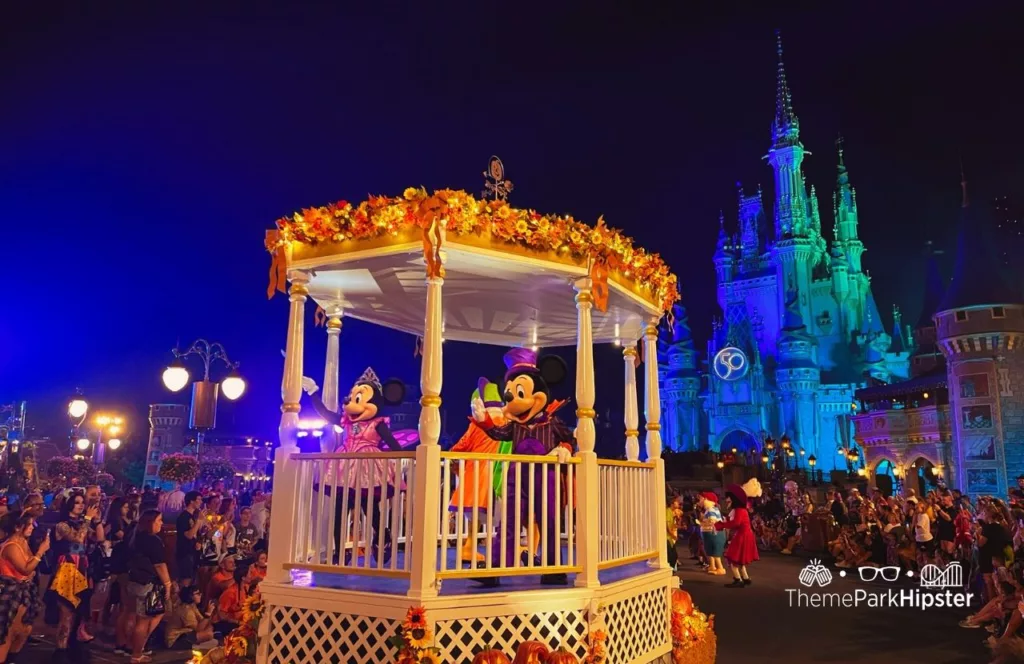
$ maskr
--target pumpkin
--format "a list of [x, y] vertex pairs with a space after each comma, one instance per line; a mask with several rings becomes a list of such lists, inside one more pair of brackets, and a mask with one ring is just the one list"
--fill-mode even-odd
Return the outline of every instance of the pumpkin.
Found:
[[513, 664], [546, 664], [551, 651], [545, 643], [537, 641], [525, 641], [518, 647]]
[[572, 653], [562, 647], [559, 648], [559, 649], [551, 653], [544, 664], [580, 664], [579, 659]]
[[489, 649], [480, 652], [476, 654], [472, 661], [472, 664], [511, 664], [507, 656], [501, 650]]
[[675, 589], [672, 594], [672, 611], [686, 616], [690, 615], [694, 609], [692, 598], [690, 594], [686, 591], [681, 589]]

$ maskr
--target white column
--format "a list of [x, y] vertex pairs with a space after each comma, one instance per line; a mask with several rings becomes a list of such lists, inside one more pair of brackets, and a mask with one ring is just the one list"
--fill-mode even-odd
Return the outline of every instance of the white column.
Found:
[[[338, 384], [340, 364], [340, 335], [342, 327], [343, 310], [339, 307], [333, 307], [327, 313], [327, 345], [322, 397], [324, 405], [333, 412], [338, 412], [339, 406], [339, 389]], [[339, 441], [339, 434], [329, 425], [320, 442], [322, 452], [328, 453], [334, 451]]]
[[626, 439], [625, 451], [627, 460], [636, 462], [639, 458], [639, 443], [638, 439], [639, 429], [638, 401], [636, 379], [636, 369], [637, 349], [635, 344], [631, 344], [623, 348], [623, 354], [625, 377], [625, 392], [624, 419]]
[[427, 278], [427, 295], [420, 383], [421, 389], [419, 431], [420, 444], [416, 450], [416, 458], [413, 505], [416, 518], [413, 525], [412, 562], [409, 596], [418, 599], [437, 596], [439, 590], [436, 575], [437, 566], [440, 499], [440, 449], [438, 445], [441, 427], [442, 349], [443, 319], [442, 295], [443, 279], [439, 276]]
[[270, 524], [270, 547], [268, 553], [268, 578], [273, 581], [284, 582], [289, 581], [289, 574], [282, 566], [293, 558], [291, 546], [293, 542], [298, 469], [298, 464], [291, 461], [290, 456], [298, 451], [296, 436], [299, 418], [303, 363], [304, 306], [308, 293], [308, 274], [301, 272], [294, 272], [289, 275], [291, 281], [289, 317], [282, 387], [282, 415], [279, 429], [280, 445], [275, 454], [275, 475], [274, 498], [275, 505]]
[[576, 370], [577, 423], [575, 432], [580, 462], [577, 475], [577, 550], [578, 562], [582, 569], [575, 579], [576, 587], [596, 587], [600, 585], [598, 576], [599, 554], [599, 471], [595, 449], [596, 431], [594, 422], [595, 378], [593, 356], [592, 321], [593, 296], [591, 278], [582, 278], [574, 284], [578, 312]]
[[666, 545], [664, 543], [664, 516], [666, 508], [666, 489], [664, 463], [661, 457], [662, 445], [660, 429], [661, 406], [659, 389], [657, 355], [658, 318], [651, 318], [644, 331], [645, 403], [646, 436], [645, 441], [648, 462], [654, 463], [654, 479], [651, 500], [652, 527], [654, 534], [653, 542], [658, 543], [658, 558], [650, 563], [653, 568], [668, 569]]

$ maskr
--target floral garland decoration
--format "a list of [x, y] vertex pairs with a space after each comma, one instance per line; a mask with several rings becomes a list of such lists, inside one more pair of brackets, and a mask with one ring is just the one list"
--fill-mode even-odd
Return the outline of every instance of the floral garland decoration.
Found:
[[325, 206], [307, 208], [276, 221], [277, 232], [268, 235], [266, 246], [274, 257], [269, 294], [284, 288], [281, 251], [291, 241], [313, 246], [320, 243], [368, 239], [399, 234], [402, 229], [413, 227], [423, 230], [425, 247], [437, 252], [441, 230], [456, 235], [489, 235], [506, 243], [522, 245], [537, 251], [552, 251], [566, 254], [579, 264], [600, 265], [602, 270], [618, 271], [651, 293], [663, 310], [670, 312], [673, 304], [680, 299], [677, 280], [659, 255], [634, 246], [633, 240], [617, 230], [607, 227], [601, 217], [593, 227], [570, 216], [544, 215], [533, 210], [513, 208], [504, 200], [478, 200], [464, 191], [444, 189], [429, 195], [424, 188], [407, 188], [401, 197], [373, 196], [355, 206], [344, 200]]
[[426, 608], [421, 607], [410, 607], [396, 635], [389, 639], [388, 643], [398, 650], [397, 664], [441, 664], [440, 652], [438, 648], [433, 647], [433, 634], [426, 617]]

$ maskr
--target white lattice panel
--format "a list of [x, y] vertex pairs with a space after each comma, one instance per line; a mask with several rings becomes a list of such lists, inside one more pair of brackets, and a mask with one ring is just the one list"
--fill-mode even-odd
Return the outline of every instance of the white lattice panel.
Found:
[[438, 621], [436, 628], [435, 645], [441, 649], [441, 660], [453, 664], [469, 663], [477, 651], [487, 648], [499, 648], [512, 658], [518, 645], [525, 641], [532, 640], [547, 643], [552, 649], [564, 647], [581, 659], [586, 655], [586, 643], [587, 625], [583, 612], [576, 610], [509, 615], [505, 616]]
[[666, 644], [670, 637], [668, 618], [670, 608], [669, 590], [662, 586], [634, 596], [627, 597], [608, 606], [605, 617], [608, 637], [606, 645], [608, 656], [608, 664], [630, 664], [634, 662], [651, 662], [650, 654]]
[[395, 620], [288, 607], [272, 606], [270, 610], [269, 649], [269, 664], [379, 664], [393, 661], [396, 654], [386, 641], [398, 631], [399, 622]]

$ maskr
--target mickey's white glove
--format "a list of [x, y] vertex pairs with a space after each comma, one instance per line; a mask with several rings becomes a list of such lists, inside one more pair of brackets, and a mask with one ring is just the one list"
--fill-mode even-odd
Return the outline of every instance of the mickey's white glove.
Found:
[[319, 390], [319, 386], [317, 384], [312, 378], [303, 376], [302, 381], [302, 388], [308, 395], [312, 396]]
[[471, 410], [473, 419], [477, 422], [485, 422], [487, 415], [485, 405], [481, 398], [478, 397], [471, 402]]
[[561, 445], [559, 445], [549, 452], [548, 456], [553, 456], [557, 457], [559, 463], [565, 463], [572, 458], [572, 453], [568, 449]]

